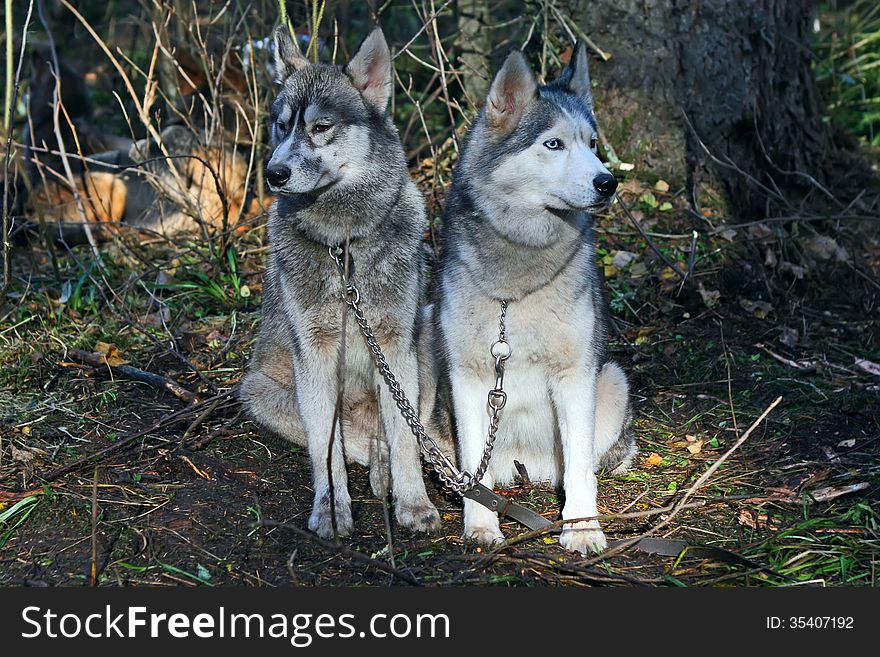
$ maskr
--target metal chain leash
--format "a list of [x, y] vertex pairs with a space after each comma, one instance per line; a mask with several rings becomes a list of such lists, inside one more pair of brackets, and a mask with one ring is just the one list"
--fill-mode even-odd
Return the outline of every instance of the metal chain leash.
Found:
[[467, 471], [459, 471], [455, 465], [443, 452], [432, 437], [427, 434], [418, 416], [391, 370], [359, 304], [361, 299], [359, 291], [347, 276], [342, 247], [329, 247], [329, 253], [338, 269], [343, 287], [343, 300], [350, 308], [369, 348], [375, 364], [404, 419], [415, 437], [426, 459], [446, 487], [461, 495], [478, 485], [486, 472], [497, 435], [499, 420], [499, 413], [506, 403], [507, 397], [503, 387], [504, 364], [511, 354], [511, 348], [506, 339], [505, 321], [508, 301], [502, 301], [498, 340], [491, 345], [491, 352], [495, 360], [496, 387], [488, 392], [488, 401], [490, 420], [487, 438], [478, 467], [473, 474]]

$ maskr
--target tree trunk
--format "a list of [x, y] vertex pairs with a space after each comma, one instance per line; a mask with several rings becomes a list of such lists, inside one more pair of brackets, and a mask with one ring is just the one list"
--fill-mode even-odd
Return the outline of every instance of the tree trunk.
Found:
[[836, 184], [830, 163], [842, 157], [833, 144], [830, 128], [822, 121], [821, 106], [810, 66], [809, 36], [811, 5], [803, 0], [577, 0], [571, 10], [580, 27], [603, 49], [612, 52], [611, 60], [592, 65], [599, 122], [620, 157], [680, 183], [683, 171], [692, 190], [709, 170], [725, 194], [731, 210], [741, 217], [756, 218], [806, 205], [841, 208], [828, 189]]
[[470, 104], [477, 106], [481, 103], [487, 92], [491, 73], [489, 69], [489, 59], [492, 49], [486, 27], [490, 22], [489, 0], [457, 0], [458, 36], [456, 42], [466, 98]]

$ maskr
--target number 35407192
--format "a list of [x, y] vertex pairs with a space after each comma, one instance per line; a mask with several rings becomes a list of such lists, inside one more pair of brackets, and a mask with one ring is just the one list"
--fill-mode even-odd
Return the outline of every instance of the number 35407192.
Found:
[[766, 625], [767, 629], [853, 629], [854, 625], [854, 621], [853, 617], [843, 616], [836, 617], [832, 616], [800, 616], [786, 617], [768, 616], [766, 620]]

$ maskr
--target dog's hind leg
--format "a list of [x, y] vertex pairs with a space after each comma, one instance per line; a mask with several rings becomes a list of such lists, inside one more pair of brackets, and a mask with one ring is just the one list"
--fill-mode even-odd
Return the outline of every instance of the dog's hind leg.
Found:
[[598, 379], [595, 426], [595, 452], [599, 469], [609, 469], [613, 474], [620, 474], [628, 470], [637, 452], [633, 427], [633, 418], [628, 381], [623, 371], [616, 363], [608, 362], [603, 366]]
[[305, 448], [307, 441], [299, 417], [295, 394], [291, 356], [288, 349], [278, 342], [267, 338], [261, 334], [247, 374], [240, 385], [239, 397], [247, 411], [254, 421], [287, 440]]

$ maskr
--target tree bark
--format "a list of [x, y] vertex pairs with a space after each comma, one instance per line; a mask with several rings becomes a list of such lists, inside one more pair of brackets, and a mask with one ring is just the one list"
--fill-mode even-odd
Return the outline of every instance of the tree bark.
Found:
[[466, 97], [467, 101], [476, 106], [480, 104], [487, 93], [490, 76], [489, 59], [492, 51], [487, 26], [490, 21], [489, 0], [457, 0], [458, 36], [456, 42]]
[[710, 172], [726, 197], [731, 209], [741, 217], [756, 218], [806, 205], [841, 208], [829, 189], [837, 183], [830, 163], [842, 158], [822, 117], [822, 107], [810, 67], [809, 31], [811, 22], [811, 4], [803, 0], [577, 0], [571, 10], [579, 25], [600, 47], [613, 53], [609, 62], [592, 64], [592, 74], [598, 84], [595, 94], [599, 121], [620, 157], [678, 182], [686, 171], [686, 182], [693, 187]]

